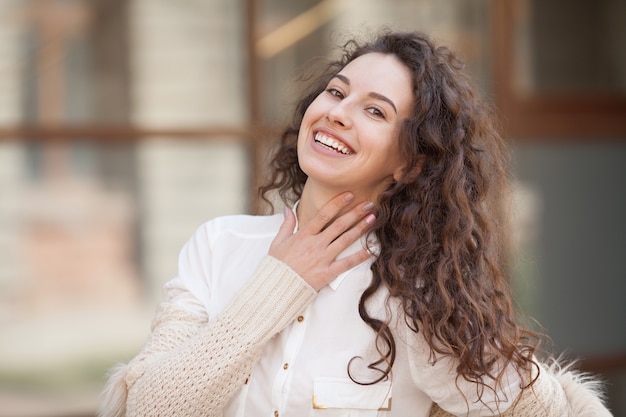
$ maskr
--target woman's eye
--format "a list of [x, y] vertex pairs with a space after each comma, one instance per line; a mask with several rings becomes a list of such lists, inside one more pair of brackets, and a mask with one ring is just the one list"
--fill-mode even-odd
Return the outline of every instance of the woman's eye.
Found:
[[343, 93], [335, 88], [328, 88], [326, 91], [331, 95], [338, 98], [344, 98]]
[[383, 118], [383, 119], [385, 118], [383, 112], [379, 109], [375, 107], [371, 107], [366, 110], [375, 117]]

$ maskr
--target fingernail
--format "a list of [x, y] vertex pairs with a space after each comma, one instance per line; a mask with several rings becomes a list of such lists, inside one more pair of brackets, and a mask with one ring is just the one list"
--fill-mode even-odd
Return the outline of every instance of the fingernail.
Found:
[[344, 202], [349, 202], [353, 200], [354, 196], [352, 193], [347, 193], [343, 198]]
[[368, 224], [373, 224], [376, 219], [375, 215], [371, 214], [365, 218], [365, 222]]
[[372, 202], [368, 202], [364, 204], [363, 209], [366, 211], [368, 211], [374, 208], [374, 203]]

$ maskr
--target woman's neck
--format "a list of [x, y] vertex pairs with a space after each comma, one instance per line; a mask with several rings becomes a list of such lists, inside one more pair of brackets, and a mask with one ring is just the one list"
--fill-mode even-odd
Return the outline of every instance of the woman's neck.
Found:
[[[350, 190], [345, 190], [329, 189], [325, 187], [317, 187], [308, 180], [304, 186], [297, 210], [298, 223], [301, 225], [308, 223], [317, 213], [321, 208], [333, 198], [343, 192], [352, 191]], [[354, 205], [364, 201], [358, 197], [356, 194], [354, 199], [339, 215], [344, 213], [351, 209]]]

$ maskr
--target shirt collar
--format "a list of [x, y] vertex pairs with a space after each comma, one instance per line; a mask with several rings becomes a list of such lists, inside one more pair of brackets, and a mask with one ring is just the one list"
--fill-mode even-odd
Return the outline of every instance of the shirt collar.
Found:
[[[345, 257], [356, 253], [362, 249], [368, 249], [372, 252], [374, 256], [369, 258], [360, 264], [338, 275], [334, 280], [329, 283], [330, 288], [336, 291], [343, 281], [350, 273], [358, 268], [365, 267], [369, 268], [373, 262], [375, 257], [379, 252], [379, 243], [374, 234], [362, 236], [360, 239], [354, 242], [347, 248], [338, 255], [337, 259], [341, 259]], [[300, 200], [295, 202], [292, 208], [293, 213], [296, 218], [296, 225], [294, 229], [294, 234], [298, 229], [298, 220], [296, 210]]]

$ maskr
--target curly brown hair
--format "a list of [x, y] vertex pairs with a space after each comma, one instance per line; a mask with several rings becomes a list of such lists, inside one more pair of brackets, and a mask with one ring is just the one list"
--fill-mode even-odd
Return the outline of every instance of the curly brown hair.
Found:
[[399, 139], [401, 153], [406, 159], [406, 168], [402, 176], [378, 197], [376, 212], [377, 220], [372, 229], [380, 245], [379, 253], [372, 266], [373, 280], [361, 296], [359, 308], [362, 319], [377, 332], [377, 337], [384, 342], [381, 357], [372, 367], [383, 365], [382, 376], [375, 383], [388, 376], [395, 358], [395, 340], [386, 322], [370, 316], [366, 307], [368, 301], [382, 286], [401, 303], [407, 324], [416, 332], [421, 332], [430, 347], [432, 360], [444, 354], [458, 361], [458, 376], [482, 384], [485, 377], [501, 380], [494, 363], [514, 364], [521, 374], [527, 375], [533, 365], [532, 357], [540, 341], [537, 334], [519, 325], [506, 277], [506, 220], [503, 197], [510, 181], [508, 168], [510, 156], [505, 142], [496, 129], [494, 112], [475, 92], [456, 55], [446, 47], [437, 46], [423, 33], [385, 31], [371, 41], [362, 44], [353, 40], [345, 44], [341, 58], [328, 64], [324, 72], [316, 78], [297, 105], [291, 125], [286, 128], [271, 162], [269, 183], [259, 190], [266, 202], [269, 191], [277, 191], [284, 202], [289, 205], [300, 197], [307, 177], [298, 165], [297, 138], [300, 124], [307, 107], [326, 87], [330, 79], [352, 60], [371, 52], [395, 55], [412, 73], [414, 99], [411, 117], [403, 122]]

